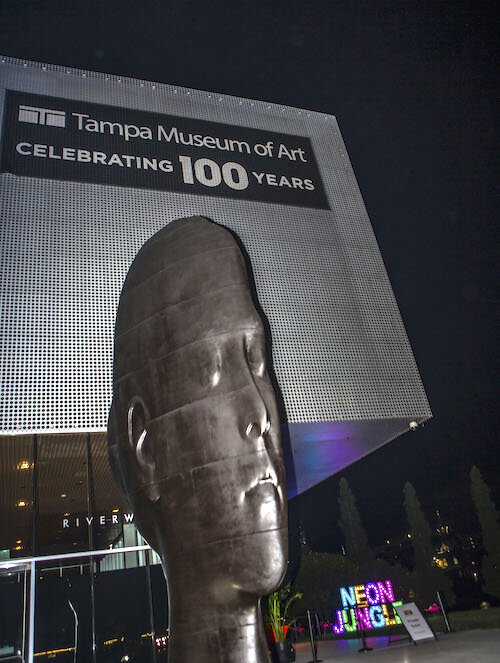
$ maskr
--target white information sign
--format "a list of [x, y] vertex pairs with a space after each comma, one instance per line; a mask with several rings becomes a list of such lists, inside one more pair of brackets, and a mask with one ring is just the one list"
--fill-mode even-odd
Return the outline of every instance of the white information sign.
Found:
[[407, 630], [410, 636], [415, 643], [424, 640], [435, 639], [435, 636], [421, 612], [414, 602], [410, 602], [399, 606], [395, 606], [394, 608]]

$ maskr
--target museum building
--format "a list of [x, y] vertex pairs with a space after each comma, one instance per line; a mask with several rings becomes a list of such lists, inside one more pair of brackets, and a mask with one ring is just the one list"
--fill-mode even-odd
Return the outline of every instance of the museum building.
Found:
[[69, 661], [165, 661], [168, 644], [168, 605], [159, 559], [136, 530], [134, 515], [115, 487], [109, 468], [106, 431], [111, 395], [114, 320], [121, 287], [134, 256], [147, 239], [174, 219], [201, 215], [233, 230], [248, 253], [256, 290], [272, 336], [273, 368], [281, 399], [289, 499], [294, 497], [429, 418], [431, 412], [384, 264], [335, 117], [322, 113], [151, 82], [0, 57], [0, 116], [1, 286], [2, 290], [0, 412], [0, 654], [26, 661]]

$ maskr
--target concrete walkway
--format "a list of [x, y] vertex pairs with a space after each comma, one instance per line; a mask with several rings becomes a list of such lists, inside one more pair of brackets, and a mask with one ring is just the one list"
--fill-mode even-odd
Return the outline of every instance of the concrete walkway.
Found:
[[[372, 652], [357, 653], [360, 646], [360, 640], [328, 641], [319, 641], [318, 646], [318, 658], [325, 663], [355, 663], [355, 661], [369, 661], [373, 660], [377, 663], [496, 663], [500, 660], [500, 629], [464, 631], [445, 635], [440, 633], [438, 641], [424, 642], [417, 646], [406, 640], [393, 640], [389, 647], [387, 637], [367, 638], [367, 645], [374, 648]], [[309, 643], [298, 643], [296, 647], [296, 663], [306, 663], [312, 660], [311, 648]]]

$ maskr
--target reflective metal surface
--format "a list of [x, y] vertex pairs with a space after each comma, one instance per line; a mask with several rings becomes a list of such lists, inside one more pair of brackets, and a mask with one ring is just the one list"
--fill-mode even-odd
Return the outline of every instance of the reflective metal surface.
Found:
[[199, 216], [172, 222], [143, 245], [131, 266], [121, 294], [115, 330], [113, 398], [108, 427], [110, 460], [116, 481], [134, 510], [136, 525], [161, 558], [168, 586], [170, 617], [170, 663], [218, 662], [251, 663], [269, 661], [258, 599], [278, 587], [287, 566], [287, 505], [279, 419], [275, 395], [265, 366], [265, 343], [263, 323], [253, 303], [243, 256], [233, 236], [227, 230]]

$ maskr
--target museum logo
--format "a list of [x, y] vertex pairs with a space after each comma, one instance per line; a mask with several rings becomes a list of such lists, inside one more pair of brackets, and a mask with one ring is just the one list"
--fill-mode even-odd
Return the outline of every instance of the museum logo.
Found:
[[20, 122], [66, 128], [66, 113], [63, 111], [24, 105], [19, 105], [18, 120]]

